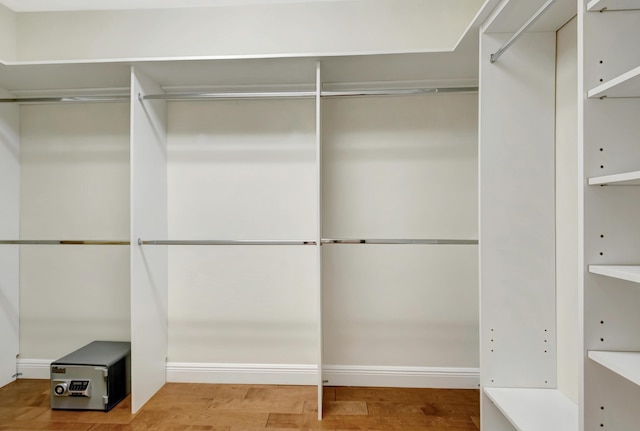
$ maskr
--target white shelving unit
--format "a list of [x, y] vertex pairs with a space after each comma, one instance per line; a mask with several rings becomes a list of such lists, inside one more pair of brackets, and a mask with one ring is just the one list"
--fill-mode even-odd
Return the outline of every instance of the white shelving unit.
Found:
[[578, 429], [578, 406], [560, 391], [552, 389], [492, 388], [485, 388], [484, 393], [497, 407], [517, 431], [537, 431], [541, 430], [556, 431], [574, 431]]
[[640, 31], [640, 1], [600, 1], [590, 1], [579, 9], [579, 21], [583, 30], [580, 39], [579, 86], [583, 95], [580, 101], [580, 132], [581, 177], [585, 180], [581, 191], [582, 223], [581, 235], [584, 248], [581, 252], [581, 306], [583, 310], [583, 348], [585, 359], [582, 369], [583, 391], [581, 410], [584, 431], [607, 429], [629, 431], [637, 429], [640, 413], [636, 407], [640, 400], [639, 379], [640, 365], [640, 337], [637, 330], [640, 323], [635, 305], [640, 301], [640, 291], [636, 288], [640, 280], [640, 193], [640, 147], [637, 139], [640, 129], [637, 119], [640, 112], [640, 53], [636, 46]]
[[[560, 309], [556, 284], [556, 198], [555, 179], [556, 109], [557, 31], [576, 15], [575, 1], [557, 1], [493, 63], [492, 58], [546, 2], [512, 1], [501, 2], [481, 29], [480, 54], [480, 119], [480, 225], [481, 387], [481, 428], [488, 430], [578, 430], [579, 424], [576, 387], [572, 399], [559, 386], [559, 375], [572, 370], [561, 369], [558, 352], [569, 336], [559, 330]], [[576, 350], [575, 360], [568, 366], [574, 371], [580, 358]]]
[[601, 351], [589, 351], [587, 357], [610, 370], [618, 374], [636, 385], [640, 385], [640, 352], [623, 352]]

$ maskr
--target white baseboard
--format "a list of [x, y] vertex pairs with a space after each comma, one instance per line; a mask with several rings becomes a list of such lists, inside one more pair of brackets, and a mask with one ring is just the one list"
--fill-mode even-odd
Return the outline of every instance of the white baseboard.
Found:
[[55, 360], [29, 359], [17, 359], [17, 366], [18, 378], [25, 379], [50, 379], [50, 364]]
[[308, 385], [317, 385], [317, 365], [261, 364], [189, 363], [168, 362], [167, 367], [167, 382], [192, 383], [248, 384]]
[[[327, 365], [322, 368], [326, 386], [412, 387], [421, 388], [449, 388], [456, 389], [479, 388], [479, 368], [402, 367], [382, 366], [353, 366]], [[168, 362], [166, 368], [167, 382], [194, 383], [249, 384], [309, 385], [317, 385], [317, 367], [313, 365], [279, 364], [231, 364], [209, 363], [186, 363]], [[17, 364], [19, 378], [32, 379], [49, 379], [51, 360], [29, 359], [18, 359]]]
[[343, 366], [325, 365], [323, 369], [323, 377], [326, 386], [351, 386], [386, 387], [433, 388], [468, 389], [478, 389], [480, 382], [480, 375], [479, 368], [458, 368], [424, 367], [374, 366]]
[[[480, 381], [479, 368], [450, 368], [416, 367], [336, 366], [323, 366], [323, 377], [326, 386], [356, 386], [449, 388], [460, 389], [478, 388]], [[184, 363], [167, 363], [167, 381], [172, 382], [207, 383], [264, 384], [317, 385], [316, 366], [310, 365], [229, 364]]]

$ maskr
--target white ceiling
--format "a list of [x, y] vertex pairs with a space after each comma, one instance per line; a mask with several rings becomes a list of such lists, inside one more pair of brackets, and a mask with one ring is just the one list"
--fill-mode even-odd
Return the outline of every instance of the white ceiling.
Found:
[[302, 3], [336, 1], [351, 1], [349, 0], [0, 0], [1, 4], [16, 12], [61, 11], [86, 10], [111, 10], [134, 9], [170, 8], [191, 7], [222, 6], [267, 4], [286, 3]]

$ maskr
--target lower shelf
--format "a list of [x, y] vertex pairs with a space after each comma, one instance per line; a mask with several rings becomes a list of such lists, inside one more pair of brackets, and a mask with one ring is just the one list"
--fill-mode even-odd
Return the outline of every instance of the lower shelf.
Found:
[[633, 282], [640, 283], [640, 265], [589, 265], [589, 272], [592, 273]]
[[640, 352], [624, 352], [602, 351], [589, 351], [588, 354], [589, 358], [637, 385], [640, 385]]
[[557, 389], [534, 389], [512, 388], [484, 388], [484, 392], [489, 398], [518, 431], [573, 431], [579, 429], [578, 406]]

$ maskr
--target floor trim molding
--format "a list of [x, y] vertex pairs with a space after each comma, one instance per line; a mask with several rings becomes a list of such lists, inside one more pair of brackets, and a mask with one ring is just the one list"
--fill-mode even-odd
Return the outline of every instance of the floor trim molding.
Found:
[[[322, 370], [326, 386], [412, 387], [421, 388], [442, 388], [463, 389], [478, 388], [480, 380], [479, 368], [372, 366], [325, 365]], [[310, 385], [317, 385], [317, 367], [313, 365], [283, 364], [244, 364], [168, 362], [166, 366], [167, 382], [195, 383], [245, 384]], [[33, 379], [49, 379], [51, 360], [33, 359], [19, 359], [17, 363], [18, 378]]]
[[409, 387], [423, 388], [478, 389], [480, 382], [480, 375], [479, 368], [410, 367], [392, 366], [343, 366], [325, 365], [323, 369], [323, 376], [327, 386]]

